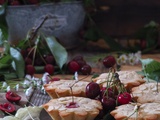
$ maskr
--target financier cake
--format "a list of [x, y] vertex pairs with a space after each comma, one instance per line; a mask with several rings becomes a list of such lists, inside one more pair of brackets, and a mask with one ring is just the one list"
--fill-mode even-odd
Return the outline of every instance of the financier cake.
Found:
[[[122, 82], [120, 83], [123, 83], [125, 87], [128, 91], [132, 90], [130, 89], [136, 86], [138, 86], [146, 82], [147, 81], [143, 80], [142, 76], [137, 73], [134, 71], [119, 71], [115, 72], [118, 73], [120, 81]], [[102, 86], [106, 86], [106, 82], [104, 81], [108, 81], [112, 78], [110, 77], [113, 77], [113, 73], [102, 73], [101, 75], [96, 78], [93, 79], [93, 81], [98, 83], [101, 84], [102, 82]]]
[[[84, 97], [86, 96], [85, 92], [86, 86], [90, 83], [86, 81], [78, 81], [78, 82], [75, 80], [60, 80], [58, 81], [54, 81], [48, 84], [45, 84], [44, 87], [45, 91], [48, 93], [51, 98], [55, 98], [69, 96], [73, 96], [71, 95], [76, 96]], [[71, 86], [72, 88], [72, 93], [71, 90]]]
[[132, 97], [136, 102], [141, 103], [148, 103], [155, 102], [160, 103], [160, 83], [145, 83], [141, 85], [133, 88], [132, 89], [131, 93]]
[[116, 107], [117, 108], [109, 113], [116, 119], [114, 120], [160, 120], [160, 103], [145, 103], [143, 104], [139, 105], [141, 106], [136, 106], [132, 104], [127, 104]]
[[68, 96], [69, 97], [64, 97], [52, 99], [47, 103], [43, 105], [43, 108], [46, 110], [53, 120], [94, 120], [95, 118], [99, 113], [102, 108], [100, 101], [91, 99], [89, 98], [82, 97]]

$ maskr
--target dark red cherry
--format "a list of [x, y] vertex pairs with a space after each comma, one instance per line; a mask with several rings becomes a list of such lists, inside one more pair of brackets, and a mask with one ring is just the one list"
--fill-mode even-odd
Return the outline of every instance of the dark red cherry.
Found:
[[131, 100], [131, 96], [128, 92], [124, 92], [124, 93], [118, 95], [117, 98], [119, 104], [128, 104]]
[[46, 63], [49, 64], [53, 64], [54, 66], [55, 62], [55, 59], [53, 55], [47, 55], [45, 58]]
[[108, 56], [104, 58], [103, 61], [103, 65], [107, 68], [113, 67], [116, 63], [116, 61], [115, 57], [111, 56]]
[[15, 6], [16, 5], [20, 5], [20, 2], [17, 0], [12, 0], [14, 1], [10, 2], [10, 5]]
[[36, 57], [34, 63], [34, 65], [39, 66], [43, 66], [44, 64], [44, 63], [40, 57]]
[[79, 64], [75, 61], [71, 61], [67, 64], [69, 65], [67, 66], [70, 73], [74, 73], [79, 71], [80, 69], [80, 68]]
[[110, 97], [114, 98], [115, 96], [113, 90], [111, 88], [107, 88], [107, 89], [106, 91], [106, 87], [102, 87], [100, 91], [100, 98], [102, 98], [104, 96]]
[[75, 56], [73, 59], [74, 61], [83, 60], [83, 56], [79, 55]]
[[116, 105], [116, 100], [110, 97], [103, 96], [101, 100], [102, 105], [104, 109], [105, 111], [106, 109], [106, 111], [115, 109]]
[[81, 68], [81, 73], [84, 75], [90, 75], [92, 70], [91, 66], [87, 64], [85, 65]]
[[90, 82], [86, 87], [86, 96], [89, 98], [93, 99], [97, 97], [100, 93], [100, 88], [99, 84], [98, 84], [94, 82]]
[[28, 74], [32, 76], [33, 76], [36, 71], [36, 70], [33, 65], [26, 65], [25, 71], [27, 75]]
[[51, 64], [47, 64], [46, 66], [45, 64], [44, 71], [49, 73], [51, 76], [54, 72], [54, 70], [55, 70], [53, 65]]
[[86, 61], [82, 60], [78, 60], [76, 61], [79, 65], [81, 69], [85, 64], [86, 66]]
[[26, 57], [25, 60], [25, 64], [28, 65], [32, 65], [32, 59], [28, 57]]
[[75, 102], [71, 102], [65, 106], [68, 108], [78, 108], [80, 106]]

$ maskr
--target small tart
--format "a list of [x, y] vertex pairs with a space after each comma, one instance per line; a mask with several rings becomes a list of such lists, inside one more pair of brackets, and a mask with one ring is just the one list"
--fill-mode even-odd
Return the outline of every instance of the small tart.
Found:
[[136, 108], [135, 110], [136, 106], [132, 104], [127, 104], [116, 107], [117, 108], [109, 113], [116, 119], [114, 120], [125, 120], [123, 119], [130, 120], [160, 120], [160, 104], [158, 103], [147, 103], [140, 105], [137, 110], [136, 112]]
[[[45, 83], [44, 88], [51, 98], [55, 98], [69, 96], [74, 95], [72, 96], [76, 96], [85, 97], [86, 96], [85, 93], [86, 86], [90, 83], [86, 81], [78, 81], [78, 82], [75, 80], [60, 80], [58, 81], [54, 81], [48, 84], [46, 84]], [[70, 88], [72, 86], [73, 95]]]
[[68, 96], [70, 97], [64, 97], [53, 99], [52, 99], [47, 103], [43, 105], [43, 108], [46, 110], [53, 120], [94, 120], [94, 118], [98, 115], [100, 110], [102, 109], [102, 105], [101, 105], [100, 101], [91, 99], [90, 98], [78, 97], [73, 96], [74, 98], [74, 103], [76, 103], [77, 104], [75, 108], [70, 108], [66, 107], [68, 104], [72, 102], [72, 96]]
[[[119, 74], [119, 78], [120, 80], [124, 85], [126, 89], [130, 91], [132, 87], [139, 86], [141, 84], [145, 83], [145, 80], [143, 80], [142, 76], [138, 74], [134, 71], [118, 71], [117, 73]], [[113, 75], [112, 73], [102, 73], [100, 76], [92, 80], [95, 82], [100, 83], [98, 84], [102, 83], [102, 86], [106, 86], [106, 82], [104, 81], [109, 81]]]
[[155, 102], [160, 103], [160, 83], [156, 84], [158, 83], [145, 83], [141, 85], [136, 87], [132, 88], [131, 94], [133, 98], [136, 102], [142, 103]]

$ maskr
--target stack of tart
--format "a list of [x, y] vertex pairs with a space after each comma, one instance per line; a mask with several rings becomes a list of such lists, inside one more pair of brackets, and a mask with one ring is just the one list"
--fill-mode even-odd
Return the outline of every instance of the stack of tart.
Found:
[[[49, 94], [52, 99], [47, 103], [43, 105], [44, 108], [52, 118], [54, 120], [94, 120], [103, 108], [100, 101], [92, 99], [86, 97], [85, 92], [86, 86], [90, 83], [86, 81], [81, 81], [77, 82], [74, 80], [61, 80], [59, 81], [54, 81], [48, 84], [44, 85], [45, 91]], [[154, 83], [148, 83], [144, 80], [142, 76], [138, 74], [134, 71], [120, 71], [118, 72], [120, 81], [124, 84], [124, 86], [128, 92], [130, 92], [131, 95], [133, 99], [132, 103], [117, 106], [117, 107], [109, 113], [117, 120], [160, 120], [160, 84]], [[113, 78], [112, 73], [102, 73], [101, 75], [93, 79], [94, 82], [98, 83], [101, 87], [106, 86], [106, 81], [110, 79], [112, 76]]]
[[58, 81], [54, 81], [48, 84], [44, 85], [44, 87], [46, 91], [50, 96], [52, 99], [47, 103], [43, 105], [43, 108], [46, 110], [53, 120], [94, 120], [99, 113], [102, 108], [100, 101], [95, 100], [88, 98], [85, 97], [85, 89], [87, 85], [90, 82], [84, 81], [78, 81], [78, 82], [75, 80], [60, 80]]

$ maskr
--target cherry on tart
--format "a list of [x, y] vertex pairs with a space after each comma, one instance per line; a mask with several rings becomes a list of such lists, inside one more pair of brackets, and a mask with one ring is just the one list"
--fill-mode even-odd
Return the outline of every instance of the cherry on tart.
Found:
[[100, 93], [100, 88], [99, 84], [98, 84], [94, 82], [90, 82], [86, 87], [86, 96], [89, 98], [93, 99], [97, 97]]
[[17, 103], [21, 100], [21, 96], [20, 96], [14, 92], [10, 91], [6, 92], [6, 96], [5, 94], [7, 100], [11, 102], [13, 102]]
[[69, 108], [78, 108], [80, 106], [75, 102], [71, 102], [67, 104], [66, 107]]
[[100, 98], [104, 97], [102, 96], [106, 96], [110, 97], [115, 98], [115, 94], [113, 90], [111, 89], [113, 88], [109, 88], [103, 87], [100, 89]]
[[104, 96], [103, 96], [101, 100], [102, 105], [104, 110], [106, 111], [113, 110], [116, 106], [116, 100], [110, 97]]
[[7, 113], [12, 113], [16, 111], [16, 109], [14, 105], [10, 103], [4, 103], [0, 104], [0, 110], [1, 110]]
[[123, 104], [127, 104], [132, 101], [130, 100], [132, 99], [130, 94], [127, 92], [126, 92], [119, 94], [117, 97], [118, 103], [122, 105]]

